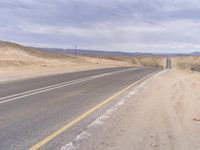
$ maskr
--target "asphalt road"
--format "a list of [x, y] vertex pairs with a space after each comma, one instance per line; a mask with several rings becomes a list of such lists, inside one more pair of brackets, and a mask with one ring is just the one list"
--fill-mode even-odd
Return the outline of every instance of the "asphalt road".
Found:
[[167, 69], [171, 69], [172, 67], [172, 63], [170, 58], [166, 58], [166, 67]]
[[[29, 79], [0, 84], [0, 149], [5, 150], [24, 150], [29, 148], [68, 123], [75, 118], [93, 107], [102, 101], [136, 81], [150, 74], [159, 70], [159, 68], [147, 67], [142, 68], [112, 68], [81, 72], [56, 75], [38, 78]], [[88, 123], [87, 121], [82, 121], [83, 122], [75, 125], [48, 143], [41, 147], [41, 149], [60, 149], [59, 144], [64, 144], [56, 142], [61, 141], [65, 143]]]

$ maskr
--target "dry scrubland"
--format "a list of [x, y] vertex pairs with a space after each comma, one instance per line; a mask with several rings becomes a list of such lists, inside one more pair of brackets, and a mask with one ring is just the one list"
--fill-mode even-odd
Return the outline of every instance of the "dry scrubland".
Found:
[[141, 65], [144, 66], [154, 66], [161, 67], [165, 67], [165, 65], [166, 61], [164, 57], [158, 56], [136, 56], [138, 57], [133, 57], [132, 59], [132, 63], [135, 64]]
[[[185, 70], [192, 70], [192, 68], [195, 68], [200, 69], [200, 56], [173, 56], [175, 57], [170, 57], [172, 65], [172, 69]], [[166, 65], [166, 57], [156, 56], [151, 57], [147, 56], [142, 56], [138, 57], [134, 57], [132, 60], [132, 63], [135, 64], [146, 66], [153, 65], [151, 66], [165, 67]]]
[[[185, 70], [189, 71], [195, 68], [200, 71], [200, 56], [173, 56], [175, 57], [170, 57], [172, 66], [172, 69]], [[158, 56], [150, 56], [152, 57], [146, 56], [140, 56], [132, 58], [132, 63], [137, 65], [148, 66], [152, 66], [165, 67], [166, 65], [166, 57]]]
[[[60, 53], [56, 53], [44, 52], [37, 49], [26, 47], [18, 44], [7, 42], [0, 42], [0, 80], [2, 81], [27, 77], [43, 75], [60, 73], [65, 72], [69, 72], [87, 70], [93, 69], [113, 67], [126, 66], [150, 66], [165, 67], [166, 58], [161, 56], [146, 56], [124, 57], [104, 57], [98, 58], [82, 56], [77, 56], [77, 57], [66, 55]], [[188, 67], [193, 65], [200, 64], [200, 57], [185, 56], [183, 57], [171, 57], [172, 63], [172, 67], [175, 69], [188, 69]]]
[[129, 66], [133, 65], [138, 66], [144, 65], [142, 66], [157, 66], [161, 67], [165, 66], [165, 59], [164, 57], [152, 56], [153, 57], [145, 56], [140, 56], [129, 58], [131, 57], [114, 57], [100, 58], [84, 57], [80, 57], [68, 56], [63, 54], [55, 53], [51, 53], [43, 52], [39, 50], [22, 46], [20, 45], [8, 42], [0, 42], [0, 71], [5, 70], [17, 69], [24, 68], [30, 68], [32, 69], [40, 67], [43, 68], [43, 67], [47, 68], [64, 66], [67, 67], [67, 66], [71, 67], [72, 66], [76, 68], [77, 67], [83, 66], [88, 67], [93, 66], [97, 67], [122, 66]]
[[157, 66], [161, 67], [165, 66], [165, 58], [163, 57], [154, 56], [150, 57], [148, 56], [126, 57], [108, 57], [98, 58], [82, 56], [76, 56], [78, 57], [66, 55], [60, 53], [56, 53], [44, 52], [37, 49], [26, 47], [18, 44], [7, 42], [0, 42], [0, 80], [2, 81], [27, 77], [34, 76], [60, 73], [94, 69], [103, 68], [113, 67], [126, 66]]
[[172, 68], [177, 69], [188, 70], [193, 69], [191, 68], [199, 65], [200, 65], [200, 56], [176, 56], [178, 57], [173, 57], [171, 58], [172, 62]]
[[105, 65], [110, 66], [126, 66], [130, 65], [129, 63], [111, 60], [86, 57], [75, 57], [57, 53], [49, 53], [40, 51], [36, 49], [26, 47], [16, 44], [5, 42], [0, 42], [0, 70], [18, 69], [23, 68], [31, 68], [31, 69], [43, 67], [47, 68], [56, 67], [72, 67], [77, 68], [82, 66], [86, 67], [105, 67]]
[[113, 67], [126, 66], [132, 66], [133, 64], [126, 62], [115, 60], [100, 58], [82, 57], [78, 57], [70, 56], [58, 53], [53, 53], [43, 52], [39, 50], [22, 46], [20, 45], [8, 42], [0, 42], [0, 80], [3, 81], [15, 79], [41, 75], [61, 73], [64, 72], [70, 72], [77, 71], [94, 69], [103, 68]]
[[135, 66], [152, 66], [161, 67], [165, 67], [166, 59], [165, 57], [159, 56], [136, 56], [134, 57], [106, 57], [107, 59], [116, 60], [124, 62], [126, 62]]

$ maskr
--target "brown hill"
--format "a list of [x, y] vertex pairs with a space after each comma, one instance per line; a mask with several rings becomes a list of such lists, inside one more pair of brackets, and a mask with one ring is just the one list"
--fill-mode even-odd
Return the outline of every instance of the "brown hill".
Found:
[[70, 69], [77, 68], [84, 68], [84, 70], [90, 69], [90, 67], [94, 68], [96, 67], [100, 67], [127, 66], [132, 64], [129, 64], [131, 63], [114, 60], [110, 60], [101, 58], [81, 57], [77, 57], [65, 55], [61, 53], [48, 52], [44, 52], [40, 50], [33, 48], [28, 47], [13, 43], [0, 41], [0, 71], [4, 70], [17, 69], [22, 69], [26, 68], [33, 69], [41, 68], [41, 67], [46, 69], [49, 68], [62, 68], [62, 67]]

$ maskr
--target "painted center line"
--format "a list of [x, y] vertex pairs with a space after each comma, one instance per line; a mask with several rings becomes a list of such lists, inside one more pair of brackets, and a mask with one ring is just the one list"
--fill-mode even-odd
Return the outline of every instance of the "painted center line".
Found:
[[87, 77], [78, 79], [76, 80], [68, 81], [66, 82], [53, 85], [41, 88], [40, 88], [33, 90], [28, 91], [16, 94], [7, 96], [5, 97], [1, 97], [0, 100], [0, 104], [3, 104], [8, 102], [15, 101], [15, 100], [30, 96], [45, 92], [53, 90], [64, 87], [79, 83], [87, 81], [98, 78], [107, 76], [119, 73], [130, 71], [137, 69], [139, 68], [130, 68], [132, 69], [127, 69], [113, 72], [101, 74]]

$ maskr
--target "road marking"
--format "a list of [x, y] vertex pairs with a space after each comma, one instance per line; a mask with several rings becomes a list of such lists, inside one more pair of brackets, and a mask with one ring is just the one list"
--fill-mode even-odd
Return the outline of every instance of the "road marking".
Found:
[[91, 114], [101, 108], [105, 105], [112, 101], [112, 100], [120, 95], [124, 92], [137, 84], [147, 78], [160, 72], [160, 70], [155, 72], [154, 72], [133, 83], [125, 88], [119, 91], [110, 97], [101, 102], [95, 106], [79, 116], [61, 128], [56, 131], [45, 138], [41, 140], [41, 141], [29, 148], [29, 150], [37, 150], [43, 146], [48, 143], [53, 139], [65, 131], [69, 128], [73, 126], [90, 115]]
[[41, 88], [40, 88], [33, 90], [28, 91], [16, 94], [7, 96], [5, 97], [0, 98], [0, 100], [1, 100], [14, 97], [17, 96], [18, 96], [31, 93], [32, 92], [37, 92], [38, 91], [47, 89], [60, 86], [67, 84], [73, 83], [77, 81], [81, 81], [85, 79], [88, 79], [86, 78], [81, 78], [83, 79], [74, 80], [63, 83], [61, 83], [49, 86]]
[[101, 74], [88, 77], [82, 78], [79, 79], [66, 82], [53, 85], [37, 89], [28, 91], [21, 93], [16, 94], [4, 97], [1, 97], [0, 100], [4, 100], [2, 101], [0, 101], [0, 105], [1, 104], [13, 101], [19, 99], [30, 96], [45, 92], [60, 88], [75, 84], [83, 82], [94, 79], [106, 76], [115, 74], [124, 72], [131, 71], [139, 68], [130, 68], [132, 69], [127, 69], [113, 72]]
[[[56, 89], [63, 87], [64, 87], [78, 83], [80, 83], [88, 80], [89, 79], [85, 79], [83, 80], [79, 80], [79, 81], [66, 84], [59, 86], [54, 87], [45, 89], [43, 90], [38, 90], [32, 93], [30, 92], [25, 92], [29, 94], [24, 95], [22, 94], [18, 94], [21, 95], [10, 99], [8, 99], [0, 102], [0, 104], [2, 104], [8, 102], [9, 102], [22, 98], [34, 95], [45, 92]], [[5, 98], [1, 98], [4, 99], [8, 97], [3, 97]], [[12, 96], [7, 96], [10, 97], [14, 97]]]

